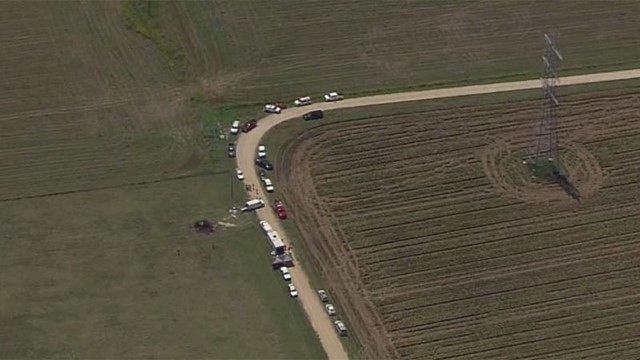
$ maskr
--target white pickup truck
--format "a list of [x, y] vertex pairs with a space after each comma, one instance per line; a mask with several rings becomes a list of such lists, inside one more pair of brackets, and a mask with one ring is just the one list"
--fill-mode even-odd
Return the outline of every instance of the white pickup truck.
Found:
[[311, 98], [308, 96], [304, 96], [306, 97], [297, 98], [299, 99], [294, 100], [294, 105], [298, 107], [312, 104]]
[[290, 281], [291, 279], [291, 275], [288, 268], [286, 266], [282, 266], [281, 268], [280, 266], [280, 271], [285, 281]]
[[280, 114], [282, 109], [278, 106], [273, 104], [266, 104], [264, 107], [264, 112], [269, 113], [271, 113]]

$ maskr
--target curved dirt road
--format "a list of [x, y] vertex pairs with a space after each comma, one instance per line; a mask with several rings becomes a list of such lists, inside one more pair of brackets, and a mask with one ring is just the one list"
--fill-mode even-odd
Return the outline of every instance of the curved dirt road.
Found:
[[[237, 144], [237, 165], [245, 173], [245, 184], [253, 184], [258, 191], [258, 195], [250, 193], [249, 198], [261, 197], [266, 200], [254, 163], [256, 149], [261, 139], [267, 131], [278, 124], [291, 119], [296, 119], [300, 121], [303, 114], [312, 110], [328, 110], [421, 100], [532, 89], [541, 87], [541, 80], [535, 80], [508, 82], [419, 91], [396, 93], [355, 98], [332, 103], [320, 103], [300, 108], [294, 108], [285, 110], [280, 114], [269, 115], [261, 119], [255, 129], [248, 133], [243, 133], [239, 138]], [[347, 355], [322, 304], [318, 298], [301, 266], [299, 264], [291, 270], [293, 282], [298, 289], [300, 302], [329, 359], [346, 359]], [[640, 69], [564, 77], [559, 80], [558, 86], [574, 85], [617, 80], [640, 78]], [[259, 219], [268, 221], [273, 228], [280, 233], [286, 244], [289, 244], [289, 239], [275, 214], [268, 206], [257, 211]]]

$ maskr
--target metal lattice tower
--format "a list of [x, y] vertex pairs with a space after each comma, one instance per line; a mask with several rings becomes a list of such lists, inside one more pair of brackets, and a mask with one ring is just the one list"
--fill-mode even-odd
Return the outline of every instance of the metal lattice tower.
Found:
[[540, 121], [537, 131], [537, 137], [534, 155], [533, 162], [548, 161], [557, 164], [558, 158], [558, 145], [556, 108], [560, 105], [556, 93], [556, 84], [558, 80], [558, 67], [563, 58], [556, 44], [556, 36], [549, 34], [545, 34], [546, 50], [542, 58], [544, 66], [544, 77], [542, 80], [542, 87], [544, 95], [543, 108], [543, 115]]

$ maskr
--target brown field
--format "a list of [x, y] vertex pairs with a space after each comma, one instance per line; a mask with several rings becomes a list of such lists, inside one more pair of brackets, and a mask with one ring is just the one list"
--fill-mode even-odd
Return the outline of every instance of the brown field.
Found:
[[583, 197], [579, 203], [550, 185], [524, 183], [518, 157], [530, 146], [533, 129], [530, 119], [540, 116], [539, 100], [499, 101], [483, 105], [446, 103], [442, 105], [404, 104], [375, 117], [375, 109], [352, 110], [339, 120], [305, 128], [279, 150], [279, 165], [290, 170], [278, 172], [278, 181], [286, 183], [286, 198], [307, 248], [333, 292], [340, 309], [364, 347], [364, 355], [371, 358], [495, 359], [500, 358], [562, 359], [595, 358], [624, 359], [640, 352], [637, 336], [640, 332], [640, 245], [638, 241], [640, 209], [638, 164], [640, 156], [639, 88], [631, 88], [566, 96], [560, 112], [562, 155]]

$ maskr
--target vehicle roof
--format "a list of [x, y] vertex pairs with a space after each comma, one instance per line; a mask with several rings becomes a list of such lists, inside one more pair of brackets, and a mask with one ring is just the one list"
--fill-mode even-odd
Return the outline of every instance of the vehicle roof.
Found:
[[237, 127], [239, 125], [240, 121], [236, 120], [234, 122], [233, 120], [232, 126]]

